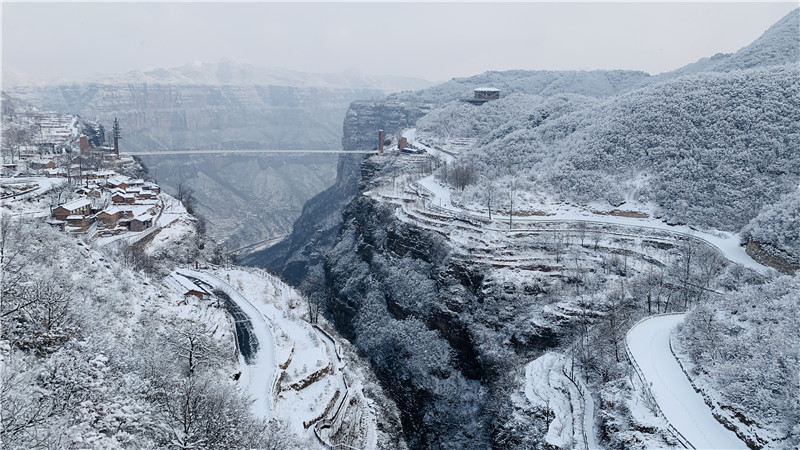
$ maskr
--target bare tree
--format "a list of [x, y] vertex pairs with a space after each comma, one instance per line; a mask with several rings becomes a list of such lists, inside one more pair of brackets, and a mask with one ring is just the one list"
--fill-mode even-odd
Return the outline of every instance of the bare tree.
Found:
[[181, 365], [187, 374], [193, 374], [200, 368], [218, 366], [225, 359], [219, 348], [214, 342], [213, 331], [208, 324], [189, 319], [180, 324], [174, 324], [169, 333], [164, 336], [164, 341], [167, 347], [182, 364]]
[[452, 180], [455, 187], [463, 191], [465, 187], [473, 183], [475, 178], [474, 171], [474, 166], [470, 163], [457, 163], [452, 170]]
[[69, 186], [72, 186], [72, 180], [75, 173], [73, 167], [74, 163], [76, 159], [71, 153], [66, 153], [57, 158], [57, 163], [58, 167], [62, 169], [67, 178], [67, 182]]
[[592, 230], [590, 234], [593, 245], [594, 250], [597, 251], [599, 242], [602, 240], [602, 234], [600, 230], [594, 229], [596, 230]]
[[189, 214], [194, 214], [194, 209], [196, 205], [196, 200], [194, 196], [194, 190], [184, 181], [180, 181], [177, 186], [177, 192], [176, 197], [183, 205], [186, 209]]
[[584, 247], [584, 243], [586, 236], [587, 238], [587, 224], [586, 222], [581, 220], [577, 222], [576, 226], [577, 230], [577, 235], [580, 240], [580, 245]]
[[684, 308], [688, 307], [689, 300], [692, 292], [692, 274], [693, 268], [696, 262], [695, 257], [698, 251], [698, 243], [690, 236], [681, 238], [677, 247], [678, 253], [677, 257], [672, 267], [673, 275], [679, 281], [681, 296], [684, 302]]
[[316, 269], [304, 279], [300, 287], [306, 300], [309, 312], [309, 322], [313, 324], [318, 322], [319, 316], [326, 298], [327, 288], [325, 281], [325, 276], [321, 269]]
[[10, 162], [14, 163], [14, 155], [16, 155], [18, 160], [21, 155], [21, 147], [25, 144], [29, 143], [31, 139], [31, 135], [29, 129], [14, 127], [9, 127], [3, 130], [3, 155], [9, 154], [10, 158]]
[[441, 164], [439, 168], [439, 179], [441, 183], [445, 184], [449, 184], [450, 174], [450, 168], [447, 159], [442, 159]]
[[489, 220], [493, 219], [492, 218], [492, 206], [495, 200], [496, 194], [496, 188], [495, 183], [493, 177], [488, 177], [485, 181], [483, 188], [483, 197], [487, 207], [488, 211]]

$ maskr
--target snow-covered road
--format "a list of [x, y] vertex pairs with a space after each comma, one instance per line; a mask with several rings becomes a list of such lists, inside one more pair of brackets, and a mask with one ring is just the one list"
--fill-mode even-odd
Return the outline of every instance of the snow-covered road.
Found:
[[258, 347], [253, 359], [247, 364], [240, 353], [240, 365], [242, 372], [239, 382], [241, 386], [244, 386], [253, 400], [252, 410], [259, 417], [270, 420], [273, 416], [272, 404], [273, 405], [271, 388], [276, 372], [275, 349], [274, 339], [263, 314], [240, 293], [218, 277], [208, 273], [187, 269], [175, 269], [179, 274], [200, 280], [225, 292], [250, 319], [252, 324], [252, 334], [258, 342]]
[[684, 318], [683, 313], [648, 317], [637, 324], [627, 333], [626, 342], [631, 355], [638, 366], [647, 382], [651, 384], [652, 393], [665, 417], [683, 436], [694, 447], [700, 449], [744, 449], [748, 448], [734, 433], [727, 429], [713, 417], [710, 409], [699, 393], [695, 391], [671, 351], [669, 338], [672, 331]]
[[[556, 209], [548, 210], [548, 216], [535, 216], [515, 217], [513, 222], [519, 225], [536, 222], [580, 222], [606, 224], [649, 229], [662, 230], [702, 241], [715, 248], [727, 259], [761, 273], [770, 273], [773, 269], [756, 262], [745, 250], [740, 244], [740, 235], [719, 231], [704, 231], [694, 230], [687, 226], [669, 225], [659, 219], [650, 217], [642, 218], [606, 215], [595, 214], [562, 204]], [[488, 220], [488, 215], [474, 211], [465, 210], [452, 205], [449, 188], [440, 184], [435, 180], [432, 174], [417, 181], [417, 184], [427, 190], [430, 195], [429, 199], [431, 207], [438, 207], [449, 213], [467, 215], [484, 220]]]

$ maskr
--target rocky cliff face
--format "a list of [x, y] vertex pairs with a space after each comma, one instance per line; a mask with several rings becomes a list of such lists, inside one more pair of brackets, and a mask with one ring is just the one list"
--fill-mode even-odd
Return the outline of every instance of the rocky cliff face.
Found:
[[[361, 174], [362, 155], [341, 155], [338, 160], [336, 181], [333, 186], [311, 199], [303, 208], [303, 213], [294, 225], [290, 236], [280, 243], [263, 251], [254, 252], [242, 259], [247, 264], [268, 266], [278, 271], [293, 284], [298, 285], [310, 275], [320, 278], [324, 254], [331, 246], [342, 223], [341, 215], [345, 205], [351, 200], [358, 190]], [[387, 137], [398, 135], [405, 128], [412, 127], [428, 110], [428, 106], [411, 103], [372, 101], [356, 101], [351, 104], [345, 116], [342, 143], [343, 148], [354, 150], [369, 150], [377, 148], [378, 130], [383, 129]]]
[[[564, 330], [554, 321], [551, 325], [531, 326], [542, 315], [540, 295], [550, 288], [547, 279], [531, 276], [509, 285], [496, 276], [491, 266], [459, 255], [446, 236], [398, 219], [396, 205], [358, 194], [345, 208], [341, 227], [331, 249], [325, 255], [326, 308], [337, 327], [368, 357], [386, 389], [400, 407], [407, 440], [412, 448], [487, 448], [515, 442], [522, 446], [528, 444], [519, 441], [520, 429], [503, 436], [503, 428], [514, 411], [508, 401], [511, 385], [506, 377], [544, 350], [558, 345]], [[374, 178], [391, 176], [393, 158], [372, 158], [363, 162], [361, 189], [370, 189]]]
[[314, 149], [338, 149], [343, 115], [352, 100], [383, 96], [380, 91], [373, 89], [334, 89], [249, 85], [184, 85], [133, 83], [128, 84], [75, 84], [69, 85], [14, 88], [11, 92], [35, 104], [55, 110], [73, 113], [105, 123], [118, 117], [123, 128], [124, 150], [130, 151], [172, 149], [257, 148]]
[[[400, 407], [406, 437], [412, 448], [486, 448], [503, 440], [513, 443], [522, 432], [515, 430], [514, 437], [497, 435], [514, 411], [508, 403], [508, 375], [525, 360], [558, 343], [559, 327], [530, 327], [530, 311], [519, 311], [522, 297], [534, 299], [544, 288], [535, 280], [524, 286], [507, 286], [486, 278], [490, 268], [453, 256], [446, 238], [396, 219], [393, 206], [357, 194], [386, 172], [394, 157], [364, 159], [350, 155], [340, 157], [336, 184], [307, 203], [289, 238], [268, 250], [251, 255], [249, 263], [270, 265], [296, 286], [303, 284], [325, 294], [325, 307], [336, 325], [369, 359], [387, 391]], [[387, 137], [393, 137], [424, 114], [426, 108], [411, 104], [372, 102], [354, 102], [345, 117], [343, 145], [348, 148], [375, 149], [378, 129], [384, 129]]]
[[[72, 113], [107, 124], [117, 116], [123, 128], [122, 151], [193, 149], [337, 149], [341, 146], [342, 122], [349, 104], [355, 99], [382, 97], [379, 89], [323, 88], [253, 85], [223, 85], [130, 83], [118, 84], [89, 83], [54, 86], [16, 87], [11, 92], [35, 104], [50, 109]], [[142, 161], [168, 192], [175, 192], [180, 182], [194, 190], [199, 212], [207, 218], [210, 235], [231, 248], [241, 248], [250, 251], [287, 235], [306, 201], [332, 184], [336, 174], [336, 160], [329, 155], [266, 156], [142, 157]]]

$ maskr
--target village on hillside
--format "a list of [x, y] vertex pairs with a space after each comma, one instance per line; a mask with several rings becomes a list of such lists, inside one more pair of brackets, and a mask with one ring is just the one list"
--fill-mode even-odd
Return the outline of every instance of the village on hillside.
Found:
[[97, 124], [95, 136], [80, 134], [80, 128], [87, 128], [76, 116], [33, 110], [23, 110], [5, 118], [10, 126], [4, 129], [2, 174], [0, 178], [0, 198], [3, 212], [12, 216], [31, 216], [46, 220], [48, 224], [73, 236], [81, 236], [91, 240], [147, 231], [155, 227], [165, 209], [165, 200], [157, 183], [126, 174], [136, 174], [137, 165], [132, 157], [119, 156], [120, 125], [115, 122], [112, 132], [114, 147], [104, 146], [103, 128]]

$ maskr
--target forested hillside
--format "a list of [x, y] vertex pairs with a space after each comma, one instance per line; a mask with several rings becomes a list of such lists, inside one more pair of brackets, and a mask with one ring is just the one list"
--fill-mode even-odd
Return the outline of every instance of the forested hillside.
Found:
[[744, 228], [742, 234], [743, 240], [751, 239], [761, 243], [767, 243], [786, 253], [783, 257], [795, 265], [800, 265], [800, 188], [785, 196], [782, 200], [766, 207]]
[[737, 293], [728, 295], [720, 301], [700, 305], [689, 312], [678, 336], [682, 347], [687, 349], [693, 375], [709, 397], [729, 407], [725, 415], [749, 418], [756, 423], [746, 423], [752, 427], [746, 432], [759, 447], [774, 448], [795, 448], [800, 442], [800, 356], [797, 344], [800, 340], [800, 278], [783, 277], [765, 285], [749, 286]]
[[197, 448], [262, 448], [277, 442], [278, 436], [267, 432], [267, 425], [251, 416], [247, 401], [230, 377], [236, 370], [234, 338], [228, 331], [226, 313], [210, 304], [186, 298], [164, 287], [160, 264], [152, 265], [130, 249], [110, 248], [98, 251], [38, 221], [3, 218], [2, 251], [2, 339], [0, 345], [2, 360], [2, 447], [9, 449], [52, 448]]
[[[765, 206], [771, 204], [796, 188], [800, 171], [800, 156], [796, 151], [800, 137], [800, 71], [792, 65], [728, 73], [709, 73], [681, 78], [630, 92], [598, 104], [573, 96], [557, 96], [529, 106], [521, 115], [516, 100], [486, 108], [449, 107], [453, 113], [436, 120], [434, 112], [421, 122], [421, 131], [439, 131], [444, 124], [480, 139], [472, 151], [461, 157], [461, 164], [469, 164], [484, 181], [511, 175], [529, 182], [527, 189], [545, 195], [539, 199], [584, 203], [599, 201], [615, 207], [627, 202], [637, 202], [670, 221], [737, 232]], [[479, 202], [482, 190], [478, 186], [465, 190], [464, 199]], [[506, 109], [507, 123], [500, 125], [497, 108]], [[472, 123], [488, 123], [489, 127], [476, 129]]]

